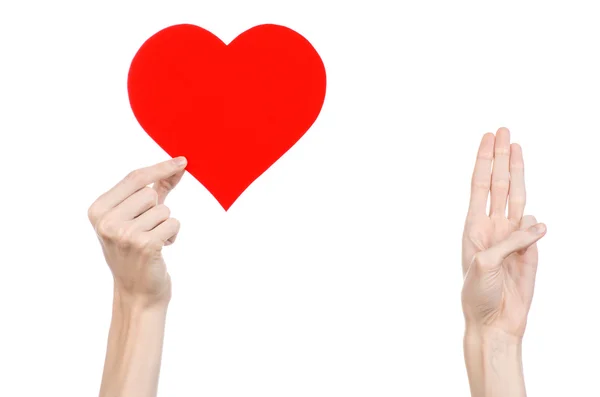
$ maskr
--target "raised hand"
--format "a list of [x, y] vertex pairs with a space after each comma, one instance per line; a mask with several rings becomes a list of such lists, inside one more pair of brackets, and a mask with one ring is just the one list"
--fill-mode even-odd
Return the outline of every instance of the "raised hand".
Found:
[[[496, 135], [489, 133], [484, 135], [478, 153], [473, 177], [470, 204], [464, 230], [462, 256], [464, 282], [462, 301], [467, 327], [495, 327], [511, 335], [521, 338], [524, 333], [528, 314], [532, 301], [538, 261], [537, 241], [545, 235], [546, 225], [538, 223], [533, 216], [523, 216], [526, 199], [524, 175], [524, 162], [521, 148], [517, 143], [510, 144], [510, 132], [502, 127]], [[490, 198], [489, 215], [487, 211], [488, 194]], [[508, 201], [508, 216], [506, 209]]]
[[[462, 302], [466, 323], [464, 350], [472, 397], [526, 397], [521, 355], [522, 340], [533, 296], [538, 260], [536, 242], [545, 235], [546, 227], [531, 216], [523, 216], [525, 204], [524, 163], [520, 145], [510, 143], [510, 135], [508, 129], [502, 128], [495, 134], [485, 134], [481, 142], [472, 179], [471, 198], [463, 236], [462, 255], [464, 283], [462, 293]], [[486, 208], [490, 196], [489, 214]], [[508, 215], [506, 210], [508, 201]]]

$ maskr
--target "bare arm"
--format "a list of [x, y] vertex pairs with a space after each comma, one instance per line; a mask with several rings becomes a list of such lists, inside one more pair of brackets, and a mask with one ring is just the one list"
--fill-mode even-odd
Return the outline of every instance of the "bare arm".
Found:
[[147, 397], [156, 396], [160, 370], [165, 324], [168, 302], [146, 307], [142, 303], [129, 301], [123, 298], [117, 289], [115, 289], [112, 318], [109, 334], [107, 352], [100, 393], [100, 397]]
[[[162, 254], [162, 247], [173, 244], [179, 231], [179, 222], [170, 216], [170, 210], [163, 204], [167, 195], [178, 183], [184, 173], [185, 159], [175, 159], [132, 172], [112, 189], [99, 197], [89, 209], [88, 216], [98, 236], [105, 258], [114, 277], [114, 295], [112, 317], [100, 393], [100, 397], [155, 397], [157, 393], [167, 310], [171, 295], [171, 281]], [[153, 182], [152, 189], [146, 186]]]
[[[533, 296], [538, 260], [537, 242], [546, 234], [546, 225], [537, 222], [534, 216], [523, 215], [526, 201], [523, 154], [520, 145], [510, 143], [510, 133], [506, 128], [500, 128], [495, 135], [490, 133], [483, 136], [478, 153], [472, 180], [471, 200], [464, 230], [462, 264], [464, 281], [462, 293], [462, 302], [466, 325], [464, 341], [464, 354], [472, 397], [526, 397], [521, 357], [522, 341]], [[486, 210], [489, 197], [489, 212]]]

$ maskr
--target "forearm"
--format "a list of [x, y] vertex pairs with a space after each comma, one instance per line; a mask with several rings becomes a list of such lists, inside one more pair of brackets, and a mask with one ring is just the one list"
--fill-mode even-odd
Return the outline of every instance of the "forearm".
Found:
[[464, 339], [464, 349], [465, 359], [472, 397], [526, 397], [526, 392], [522, 366], [521, 339], [496, 329], [476, 330], [471, 328], [467, 328]]
[[168, 302], [149, 306], [126, 299], [115, 289], [112, 318], [109, 334], [106, 358], [100, 393], [100, 397], [156, 397], [164, 336], [164, 331]]

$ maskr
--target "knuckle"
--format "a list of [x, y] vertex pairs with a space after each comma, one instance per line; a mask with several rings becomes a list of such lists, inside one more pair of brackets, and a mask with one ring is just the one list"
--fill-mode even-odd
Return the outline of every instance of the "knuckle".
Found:
[[133, 228], [129, 225], [121, 225], [117, 230], [115, 234], [115, 238], [119, 246], [123, 248], [127, 248], [131, 246], [135, 238], [135, 233]]
[[477, 155], [477, 159], [480, 160], [488, 161], [492, 161], [494, 157], [493, 152], [489, 151], [490, 152], [487, 151], [483, 152], [479, 152]]
[[136, 169], [138, 170], [131, 171], [125, 178], [125, 180], [132, 183], [136, 183], [140, 182], [144, 178], [145, 172], [141, 169]]
[[508, 148], [495, 148], [494, 153], [495, 157], [505, 156], [509, 156], [510, 154], [510, 149]]
[[115, 229], [113, 221], [107, 217], [103, 217], [98, 220], [95, 227], [97, 234], [103, 238], [112, 238]]
[[95, 223], [99, 216], [99, 211], [96, 203], [93, 203], [88, 209], [87, 214], [89, 221], [93, 224]]
[[149, 187], [145, 187], [142, 189], [142, 193], [141, 193], [144, 198], [144, 200], [148, 202], [149, 203], [156, 203], [158, 200], [158, 192], [154, 189]]
[[509, 196], [509, 200], [508, 198], [509, 204], [516, 205], [524, 205], [526, 204], [526, 200], [524, 197], [516, 196], [512, 195], [514, 196]]
[[509, 180], [508, 180], [504, 178], [494, 178], [492, 182], [492, 187], [497, 190], [508, 191], [510, 185]]
[[474, 178], [472, 181], [472, 188], [486, 189], [489, 190], [490, 186], [491, 183], [489, 178], [482, 179], [478, 179]]
[[148, 254], [152, 252], [156, 249], [157, 244], [153, 239], [146, 235], [141, 234], [132, 239], [131, 244], [135, 249], [137, 251], [143, 254]]
[[524, 163], [521, 161], [515, 160], [511, 160], [510, 163], [510, 169], [513, 171], [523, 171], [524, 169]]
[[164, 204], [159, 204], [156, 208], [157, 211], [160, 216], [166, 218], [164, 219], [168, 219], [170, 217], [171, 213], [171, 211], [169, 207]]
[[163, 179], [158, 182], [158, 186], [159, 185], [161, 189], [168, 191], [172, 190], [174, 187], [174, 183], [170, 180], [172, 179]]
[[140, 235], [131, 241], [132, 244], [137, 250], [144, 251], [150, 243], [150, 241], [148, 237]]

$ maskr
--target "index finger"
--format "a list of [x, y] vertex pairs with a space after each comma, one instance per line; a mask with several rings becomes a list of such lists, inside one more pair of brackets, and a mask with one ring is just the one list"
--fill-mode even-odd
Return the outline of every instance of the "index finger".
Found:
[[495, 137], [493, 133], [486, 133], [483, 137], [478, 151], [477, 158], [472, 178], [470, 203], [469, 210], [469, 214], [482, 215], [486, 215], [487, 204], [491, 183], [491, 171], [494, 152]]
[[152, 183], [164, 179], [171, 177], [184, 169], [187, 162], [184, 157], [180, 157], [166, 161], [147, 167], [135, 170], [130, 173], [121, 181], [97, 200], [97, 206], [107, 210], [114, 208], [134, 193]]

